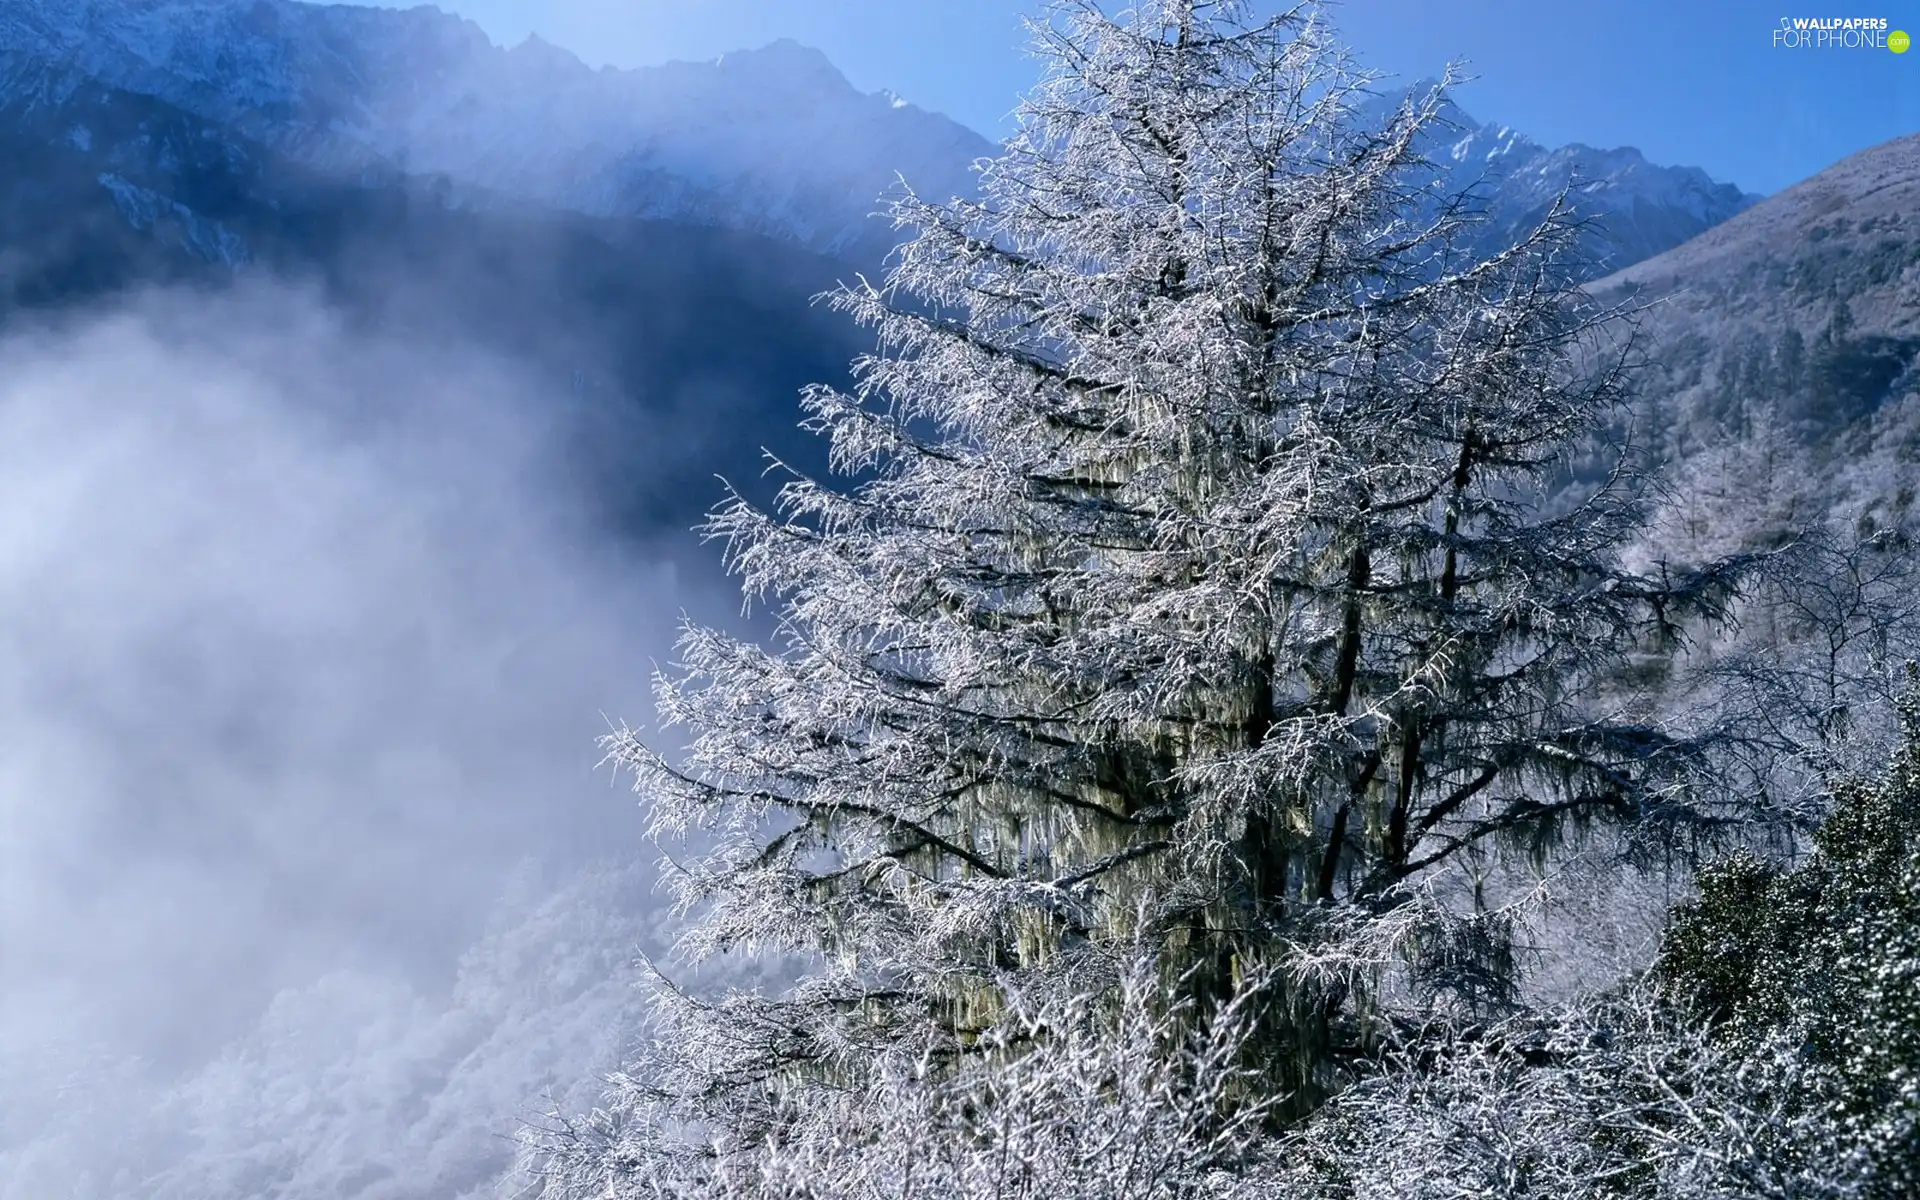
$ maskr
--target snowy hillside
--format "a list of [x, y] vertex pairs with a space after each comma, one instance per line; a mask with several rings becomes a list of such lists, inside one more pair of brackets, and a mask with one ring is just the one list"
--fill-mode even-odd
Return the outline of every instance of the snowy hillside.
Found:
[[[1790, 453], [1797, 466], [1779, 471], [1780, 505], [1852, 515], [1866, 526], [1912, 526], [1920, 455], [1920, 172], [1920, 136], [1907, 136], [1861, 152], [1768, 199], [1686, 244], [1593, 283], [1592, 291], [1603, 300], [1647, 305], [1640, 324], [1649, 361], [1642, 387], [1650, 402], [1647, 430], [1664, 457], [1686, 465], [1681, 475], [1692, 480], [1729, 456]], [[1731, 488], [1731, 513], [1748, 522], [1769, 519], [1752, 487]]]

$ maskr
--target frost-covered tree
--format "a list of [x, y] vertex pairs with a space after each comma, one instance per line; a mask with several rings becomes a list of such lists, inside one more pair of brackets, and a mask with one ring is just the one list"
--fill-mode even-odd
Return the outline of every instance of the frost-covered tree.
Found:
[[1776, 568], [1740, 602], [1738, 634], [1722, 640], [1682, 693], [1690, 703], [1711, 703], [1738, 717], [1757, 772], [1773, 780], [1775, 793], [1795, 796], [1815, 820], [1825, 812], [1835, 780], [1871, 774], [1899, 744], [1900, 661], [1920, 651], [1920, 570], [1914, 559], [1910, 534], [1897, 528], [1862, 534], [1832, 524], [1801, 529], [1793, 542], [1772, 554]]
[[[1417, 135], [1434, 121], [1440, 94], [1410, 99], [1382, 124], [1355, 118], [1369, 91], [1310, 10], [1259, 20], [1232, 0], [1147, 0], [1115, 17], [1088, 3], [1059, 3], [1033, 28], [1049, 68], [975, 201], [899, 201], [897, 220], [913, 231], [882, 286], [846, 287], [835, 302], [879, 333], [850, 394], [816, 387], [805, 401], [849, 483], [793, 478], [772, 514], [735, 501], [710, 521], [747, 589], [779, 614], [776, 645], [691, 627], [658, 690], [664, 723], [688, 731], [684, 748], [614, 733], [609, 757], [632, 772], [659, 834], [692, 836], [671, 877], [695, 922], [686, 949], [798, 952], [810, 965], [791, 993], [676, 1004], [679, 1057], [640, 1090], [676, 1098], [689, 1152], [710, 1156], [782, 1138], [807, 1095], [856, 1093], [884, 1069], [958, 1070], [981, 1055], [1018, 1053], [1007, 1023], [1057, 995], [1101, 993], [1114, 942], [1148, 938], [1167, 977], [1167, 997], [1203, 1025], [1246, 972], [1281, 966], [1249, 1042], [1267, 1092], [1308, 1108], [1372, 1037], [1371, 970], [1345, 970], [1340, 943], [1401, 902], [1410, 883], [1472, 853], [1540, 854], [1594, 822], [1670, 830], [1709, 819], [1691, 800], [1706, 742], [1653, 722], [1630, 686], [1637, 657], [1672, 650], [1689, 619], [1721, 613], [1733, 572], [1628, 571], [1618, 556], [1643, 514], [1624, 466], [1568, 495], [1570, 460], [1589, 465], [1626, 399], [1628, 347], [1565, 281], [1578, 223], [1559, 206], [1525, 241], [1490, 259], [1463, 250], [1474, 214], [1421, 194]], [[1469, 937], [1424, 955], [1483, 998], [1497, 993], [1507, 956]]]
[[1770, 406], [1757, 402], [1741, 406], [1739, 421], [1724, 425], [1712, 443], [1680, 464], [1664, 488], [1665, 498], [1634, 557], [1691, 561], [1764, 551], [1771, 563], [1735, 605], [1735, 629], [1674, 679], [1673, 704], [1717, 707], [1738, 714], [1754, 773], [1772, 779], [1777, 793], [1817, 797], [1835, 773], [1873, 774], [1898, 744], [1899, 662], [1920, 652], [1920, 565], [1914, 561], [1912, 523], [1893, 501], [1911, 493], [1902, 467], [1869, 458], [1853, 464], [1839, 481]]
[[1274, 1144], [1263, 1119], [1280, 1097], [1245, 1098], [1245, 1053], [1273, 975], [1245, 976], [1204, 1026], [1192, 1020], [1193, 998], [1166, 1003], [1158, 951], [1149, 941], [1110, 947], [1110, 988], [1019, 995], [983, 1044], [996, 1052], [969, 1056], [945, 1071], [925, 1062], [886, 1058], [855, 1088], [811, 1094], [804, 1120], [790, 1120], [753, 1154], [688, 1155], [684, 1139], [675, 1146], [673, 1091], [656, 1081], [618, 1076], [621, 1103], [583, 1116], [554, 1112], [529, 1140], [540, 1149], [528, 1172], [548, 1196], [628, 1195], [693, 1200], [820, 1200], [852, 1196], [918, 1200], [1010, 1200], [1014, 1197], [1072, 1197], [1076, 1200], [1173, 1200], [1201, 1195], [1251, 1200], [1263, 1186]]
[[1904, 739], [1881, 778], [1840, 780], [1812, 854], [1791, 867], [1739, 853], [1699, 873], [1700, 895], [1677, 909], [1654, 970], [1596, 998], [1482, 1027], [1438, 1026], [1383, 1057], [1381, 1069], [1325, 1105], [1273, 1152], [1288, 1197], [1401, 1198], [1484, 1196], [1654, 1200], [1892, 1200], [1920, 1190], [1920, 872], [1920, 693], [1912, 685], [1895, 710]]
[[1268, 1152], [1276, 1166], [1249, 1178], [1244, 1196], [1296, 1200], [1453, 1200], [1497, 1196], [1514, 1200], [1837, 1200], [1860, 1195], [1860, 1163], [1825, 1112], [1796, 1100], [1796, 1089], [1820, 1086], [1822, 1071], [1788, 1055], [1760, 1063], [1707, 1034], [1641, 979], [1611, 995], [1477, 1029], [1447, 1031], [1384, 1059], [1382, 1069], [1335, 1098]]

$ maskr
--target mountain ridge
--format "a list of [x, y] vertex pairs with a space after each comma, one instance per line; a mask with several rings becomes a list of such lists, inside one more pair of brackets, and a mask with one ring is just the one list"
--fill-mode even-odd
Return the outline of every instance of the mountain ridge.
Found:
[[[1749, 249], [1756, 238], [1783, 233], [1790, 222], [1799, 222], [1802, 233], [1821, 228], [1821, 219], [1885, 192], [1896, 192], [1886, 200], [1909, 199], [1909, 210], [1920, 208], [1920, 132], [1860, 150], [1687, 241], [1594, 281], [1593, 288], [1603, 290], [1675, 280], [1682, 270], [1698, 269], [1733, 252]], [[1863, 177], [1874, 181], [1860, 188]]]
[[1640, 351], [1641, 428], [1648, 444], [1683, 494], [1726, 493], [1696, 524], [1731, 545], [1741, 536], [1763, 544], [1811, 521], [1835, 520], [1863, 529], [1920, 529], [1920, 223], [1920, 133], [1859, 151], [1686, 242], [1586, 285], [1597, 302], [1631, 309]]
[[[809, 249], [872, 262], [891, 248], [893, 230], [875, 211], [900, 176], [924, 196], [972, 193], [972, 164], [995, 149], [987, 139], [949, 119], [905, 102], [889, 91], [862, 93], [819, 51], [786, 38], [707, 61], [593, 70], [569, 51], [533, 35], [513, 46], [496, 46], [476, 23], [430, 5], [399, 9], [281, 0], [11, 0], [0, 12], [0, 97], [60, 105], [90, 84], [150, 95], [312, 168], [347, 175], [444, 177], [449, 203], [481, 206], [509, 199], [597, 216], [695, 221], [787, 238]], [[1633, 148], [1546, 147], [1509, 126], [1476, 121], [1449, 99], [1427, 149], [1454, 184], [1485, 189], [1490, 218], [1482, 235], [1489, 245], [1525, 231], [1565, 186], [1600, 220], [1586, 250], [1609, 269], [1663, 251], [1737, 212], [1757, 198], [1691, 167], [1658, 167]], [[1382, 105], [1427, 84], [1382, 94]]]
[[862, 94], [819, 52], [785, 40], [708, 62], [595, 72], [568, 51], [532, 37], [511, 48], [494, 45], [476, 24], [428, 5], [404, 10], [260, 0], [14, 0], [0, 16], [0, 99], [25, 92], [59, 104], [90, 82], [156, 97], [319, 169], [446, 175], [457, 189], [505, 195], [591, 215], [696, 220], [788, 237], [808, 248], [834, 253], [877, 241], [883, 224], [868, 218], [898, 173], [928, 193], [968, 191], [972, 161], [992, 148], [979, 134], [885, 93]]
[[[1634, 146], [1599, 148], [1576, 142], [1551, 148], [1508, 125], [1476, 120], [1449, 94], [1438, 106], [1436, 123], [1416, 147], [1426, 162], [1426, 183], [1443, 195], [1473, 193], [1485, 218], [1475, 236], [1475, 249], [1491, 254], [1522, 237], [1547, 214], [1555, 200], [1565, 191], [1594, 223], [1582, 237], [1581, 254], [1597, 272], [1637, 262], [1682, 243], [1750, 207], [1764, 197], [1714, 180], [1701, 167], [1656, 165]], [[1377, 123], [1409, 98], [1423, 97], [1439, 84], [1432, 78], [1379, 92], [1362, 110], [1364, 119]]]

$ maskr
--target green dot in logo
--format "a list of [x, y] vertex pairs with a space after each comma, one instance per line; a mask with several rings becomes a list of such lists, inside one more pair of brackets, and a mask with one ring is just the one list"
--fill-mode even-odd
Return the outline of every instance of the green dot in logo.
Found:
[[1906, 53], [1911, 43], [1909, 35], [1905, 31], [1895, 30], [1888, 35], [1887, 44], [1890, 50], [1896, 54]]

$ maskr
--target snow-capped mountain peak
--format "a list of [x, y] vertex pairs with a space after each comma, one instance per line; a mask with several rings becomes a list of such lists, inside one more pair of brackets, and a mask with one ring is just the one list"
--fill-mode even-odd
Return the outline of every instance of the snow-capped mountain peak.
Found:
[[[1697, 167], [1666, 167], [1651, 163], [1634, 147], [1602, 149], [1576, 143], [1550, 148], [1508, 125], [1477, 121], [1449, 97], [1439, 106], [1439, 124], [1424, 151], [1442, 192], [1469, 190], [1480, 197], [1490, 218], [1489, 243], [1513, 236], [1525, 225], [1543, 215], [1562, 190], [1569, 191], [1583, 211], [1600, 219], [1605, 231], [1591, 249], [1603, 263], [1618, 267], [1666, 250], [1750, 207], [1761, 198], [1730, 184], [1716, 182]], [[1425, 95], [1436, 83], [1430, 79], [1381, 93], [1360, 113], [1363, 121], [1379, 122], [1409, 95]]]

